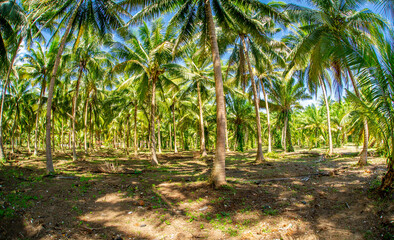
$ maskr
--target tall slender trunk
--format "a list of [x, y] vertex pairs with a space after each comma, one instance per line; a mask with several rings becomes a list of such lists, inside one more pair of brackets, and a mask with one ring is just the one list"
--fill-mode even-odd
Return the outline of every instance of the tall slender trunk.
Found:
[[5, 80], [5, 84], [2, 86], [4, 86], [2, 96], [0, 110], [0, 162], [1, 162], [5, 161], [6, 157], [3, 145], [2, 129], [3, 117], [4, 107], [5, 97], [7, 89], [8, 84], [9, 85], [11, 70], [12, 72], [13, 65], [19, 49], [23, 39], [23, 37], [20, 37], [18, 43], [16, 47], [15, 52], [12, 57], [10, 63]]
[[175, 102], [172, 107], [173, 122], [173, 126], [174, 132], [173, 130], [174, 136], [174, 153], [178, 153], [177, 146], [177, 142], [176, 138], [177, 140], [176, 133], [176, 128], [175, 113]]
[[226, 120], [226, 114], [224, 94], [222, 75], [221, 64], [214, 21], [213, 18], [210, 0], [205, 0], [205, 13], [207, 17], [208, 25], [208, 31], [210, 39], [211, 44], [214, 72], [215, 83], [216, 97], [217, 119], [217, 128], [216, 151], [216, 155], [213, 164], [211, 175], [211, 180], [216, 188], [226, 184], [225, 165], [225, 156], [226, 138], [225, 134]]
[[126, 140], [126, 154], [129, 155], [130, 139], [130, 114], [128, 114], [126, 120], [126, 136], [125, 134]]
[[203, 113], [202, 104], [201, 93], [200, 82], [197, 82], [197, 89], [198, 101], [199, 109], [200, 133], [200, 153], [201, 157], [206, 157], [207, 155], [205, 144], [205, 139], [204, 124]]
[[249, 72], [250, 79], [251, 81], [254, 99], [254, 104], [256, 117], [257, 137], [257, 149], [256, 162], [260, 162], [264, 161], [264, 159], [262, 149], [262, 145], [261, 126], [259, 110], [259, 98], [258, 94], [252, 67], [250, 61], [249, 53], [248, 52], [248, 44], [246, 44], [245, 36], [244, 35], [240, 35], [244, 49]]
[[156, 150], [155, 128], [155, 120], [156, 100], [155, 95], [156, 87], [156, 83], [157, 79], [153, 77], [152, 82], [152, 86], [151, 113], [151, 122], [150, 140], [151, 150], [152, 156], [151, 163], [154, 167], [155, 166], [159, 164], [157, 159]]
[[291, 131], [290, 126], [287, 122], [286, 138], [288, 151], [290, 152], [294, 152], [294, 148], [292, 142], [291, 135]]
[[88, 95], [85, 103], [84, 116], [84, 148], [86, 156], [88, 153], [87, 138], [88, 118], [88, 108], [89, 98]]
[[83, 66], [80, 66], [79, 69], [78, 77], [75, 90], [75, 94], [73, 100], [72, 119], [72, 139], [73, 161], [76, 161], [77, 159], [76, 146], [76, 115], [78, 98], [79, 92], [80, 82], [82, 77], [83, 71]]
[[267, 119], [268, 137], [268, 152], [272, 152], [272, 141], [271, 128], [270, 117], [270, 113], [268, 101], [267, 95], [265, 90], [263, 81], [261, 78], [261, 82], [263, 94], [265, 101], [266, 111]]
[[134, 155], [137, 156], [138, 152], [137, 153], [138, 148], [137, 137], [137, 116], [138, 108], [137, 101], [135, 102], [134, 111]]
[[31, 149], [30, 145], [31, 135], [30, 137], [31, 133], [31, 132], [29, 129], [27, 133], [28, 137], [27, 142], [28, 153], [31, 153]]
[[61, 144], [61, 150], [64, 151], [64, 120], [62, 120], [61, 127], [61, 140], [60, 138]]
[[17, 117], [16, 115], [13, 121], [13, 124], [11, 130], [11, 137], [10, 135], [11, 143], [12, 143], [11, 146], [11, 153], [15, 153], [15, 129], [17, 118]]
[[91, 102], [90, 105], [89, 103], [90, 107], [89, 109], [91, 110], [89, 111], [90, 113], [89, 115], [90, 119], [89, 118], [90, 125], [90, 148], [94, 150], [94, 126], [93, 122], [92, 109]]
[[[368, 152], [368, 148], [369, 132], [368, 123], [367, 119], [364, 119], [364, 131], [363, 148], [360, 154], [360, 157], [358, 161], [358, 165], [360, 166], [364, 166], [367, 164]], [[356, 95], [360, 100], [361, 98], [360, 93], [355, 79], [349, 67], [348, 66], [347, 70], [353, 86]]]
[[333, 153], [333, 147], [331, 131], [330, 114], [328, 101], [326, 93], [326, 89], [323, 81], [320, 78], [320, 83], [321, 85], [324, 98], [327, 114], [327, 122], [328, 128], [329, 146], [329, 155], [332, 155]]
[[60, 46], [57, 53], [54, 63], [53, 70], [48, 91], [47, 110], [46, 117], [46, 163], [47, 172], [54, 172], [51, 148], [51, 112], [52, 104], [54, 89], [55, 81], [59, 65], [60, 65], [61, 57], [65, 47], [67, 39], [74, 21], [77, 15], [77, 12], [83, 1], [84, 0], [80, 0], [77, 5], [72, 14], [71, 18], [70, 18], [65, 31], [62, 37]]
[[38, 130], [39, 126], [38, 125], [40, 113], [41, 108], [42, 104], [42, 98], [45, 93], [46, 89], [46, 74], [44, 74], [43, 80], [41, 85], [41, 89], [38, 103], [38, 107], [36, 116], [35, 125], [34, 147], [34, 151], [33, 156], [37, 156], [37, 155], [38, 147], [37, 149], [38, 133], [39, 132]]
[[285, 115], [284, 124], [282, 135], [283, 141], [284, 152], [286, 153], [287, 151], [287, 137], [288, 121], [288, 115], [286, 111]]
[[172, 132], [171, 125], [169, 122], [168, 126], [169, 124], [169, 150], [172, 150]]
[[55, 117], [54, 114], [55, 110], [56, 109], [52, 108], [52, 121], [51, 119], [52, 127], [52, 133], [51, 137], [52, 135], [51, 141], [52, 139], [52, 151], [55, 152], [55, 132], [54, 121]]
[[162, 153], [161, 144], [161, 139], [160, 124], [161, 126], [160, 121], [159, 117], [157, 121], [158, 127], [158, 145], [159, 153]]

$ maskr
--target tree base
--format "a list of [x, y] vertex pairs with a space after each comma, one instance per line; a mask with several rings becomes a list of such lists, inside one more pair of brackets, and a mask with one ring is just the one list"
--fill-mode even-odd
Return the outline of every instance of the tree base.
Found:
[[377, 189], [380, 191], [387, 191], [391, 189], [392, 189], [393, 182], [394, 178], [394, 170], [392, 166], [389, 166], [388, 170], [382, 179], [382, 183], [380, 187]]
[[367, 165], [367, 151], [365, 151], [364, 148], [360, 154], [360, 157], [358, 161], [357, 166], [362, 167]]

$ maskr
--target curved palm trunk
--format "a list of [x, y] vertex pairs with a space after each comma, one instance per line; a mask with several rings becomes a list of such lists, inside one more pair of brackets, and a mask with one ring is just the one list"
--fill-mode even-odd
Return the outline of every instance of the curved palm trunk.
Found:
[[240, 35], [244, 47], [246, 58], [247, 63], [248, 65], [249, 75], [251, 80], [254, 98], [254, 102], [256, 118], [257, 136], [257, 149], [256, 162], [260, 162], [264, 161], [264, 159], [262, 149], [262, 145], [261, 126], [259, 110], [259, 98], [257, 93], [257, 89], [254, 76], [251, 65], [248, 51], [248, 47], [245, 40], [245, 35]]
[[216, 96], [217, 118], [217, 128], [216, 151], [216, 155], [213, 164], [211, 175], [211, 179], [216, 188], [226, 184], [225, 165], [225, 158], [226, 136], [225, 132], [226, 124], [226, 120], [225, 103], [223, 85], [221, 65], [216, 33], [215, 26], [213, 19], [212, 12], [210, 4], [210, 0], [205, 0], [205, 12], [208, 22], [208, 30], [211, 44], [214, 72], [215, 84]]
[[200, 123], [200, 151], [201, 157], [206, 157], [207, 155], [205, 144], [205, 140], [204, 123], [202, 106], [201, 91], [200, 86], [200, 82], [197, 82], [197, 91], [198, 99]]
[[[368, 126], [368, 122], [365, 118], [364, 120], [364, 135], [363, 148], [360, 154], [360, 157], [358, 163], [359, 166], [364, 166], [367, 164], [368, 150], [369, 131]], [[353, 75], [350, 69], [348, 68], [347, 68], [349, 76], [351, 80], [356, 96], [360, 99], [361, 99], [360, 93]]]
[[82, 77], [83, 69], [82, 65], [79, 69], [79, 74], [78, 79], [76, 85], [75, 94], [73, 100], [72, 120], [72, 139], [73, 161], [76, 161], [77, 159], [76, 146], [76, 126], [75, 128], [76, 120], [77, 102], [78, 99], [80, 82]]
[[62, 37], [60, 46], [58, 52], [56, 56], [52, 74], [48, 91], [47, 109], [46, 118], [46, 167], [47, 172], [54, 172], [51, 148], [51, 112], [54, 88], [57, 71], [60, 64], [61, 57], [65, 47], [67, 38], [71, 30], [72, 26], [77, 14], [77, 11], [84, 0], [80, 0], [73, 12], [71, 17], [68, 23], [65, 31]]
[[268, 136], [268, 152], [272, 152], [272, 140], [271, 131], [270, 114], [268, 102], [267, 96], [263, 83], [262, 78], [261, 81], [262, 89], [265, 101], [267, 118]]
[[176, 138], [177, 140], [176, 133], [176, 128], [175, 113], [175, 102], [172, 108], [173, 122], [173, 126], [174, 132], [173, 130], [174, 136], [174, 153], [178, 153], [177, 147], [177, 143]]
[[138, 140], [137, 135], [137, 116], [138, 106], [136, 101], [135, 105], [134, 114], [134, 155], [136, 156], [138, 155], [138, 151], [137, 151], [138, 149], [137, 138]]
[[34, 151], [33, 156], [37, 156], [38, 148], [38, 132], [39, 125], [38, 127], [39, 118], [42, 102], [42, 97], [45, 93], [46, 89], [46, 84], [45, 75], [44, 75], [42, 83], [42, 87], [40, 93], [39, 99], [37, 112], [36, 116], [35, 125], [34, 147]]
[[325, 85], [324, 84], [322, 80], [320, 78], [320, 83], [322, 87], [322, 90], [324, 98], [327, 114], [327, 122], [328, 128], [329, 146], [329, 155], [332, 155], [333, 153], [333, 147], [331, 131], [330, 116], [330, 112], [327, 98]]
[[87, 138], [88, 118], [88, 108], [89, 98], [87, 98], [85, 103], [84, 118], [84, 148], [86, 156], [88, 153]]
[[23, 38], [21, 36], [20, 38], [16, 48], [15, 52], [12, 57], [9, 68], [8, 67], [7, 75], [6, 77], [2, 95], [0, 111], [0, 162], [4, 161], [6, 158], [3, 145], [2, 128], [3, 117], [4, 107], [5, 97], [7, 89], [8, 84], [9, 86], [10, 76], [14, 62], [20, 46], [22, 42]]
[[155, 166], [159, 164], [157, 159], [156, 150], [155, 128], [155, 117], [156, 101], [155, 97], [156, 85], [156, 80], [154, 77], [152, 80], [152, 90], [151, 109], [151, 125], [150, 123], [151, 130], [150, 137], [151, 137], [150, 141], [152, 156], [151, 163], [154, 167]]

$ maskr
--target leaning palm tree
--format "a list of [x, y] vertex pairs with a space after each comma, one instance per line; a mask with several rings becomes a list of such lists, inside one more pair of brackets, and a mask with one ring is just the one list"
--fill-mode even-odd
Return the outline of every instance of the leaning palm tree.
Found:
[[[339, 95], [342, 91], [343, 81], [349, 75], [356, 95], [359, 95], [357, 84], [352, 76], [352, 71], [348, 61], [347, 56], [365, 42], [370, 42], [368, 36], [370, 23], [374, 23], [384, 27], [386, 25], [383, 19], [378, 15], [373, 13], [367, 9], [359, 11], [355, 10], [361, 1], [331, 1], [319, 0], [312, 3], [315, 9], [311, 9], [292, 4], [288, 4], [286, 12], [289, 18], [302, 24], [301, 30], [305, 33], [300, 41], [296, 45], [291, 54], [292, 61], [289, 65], [289, 70], [295, 66], [304, 67], [308, 64], [308, 81], [311, 89], [315, 89], [319, 86], [322, 88], [323, 94], [327, 94], [325, 83], [328, 80], [327, 69], [331, 69], [335, 78]], [[368, 136], [368, 125], [365, 120], [364, 127], [364, 144], [359, 163], [360, 165], [364, 165], [367, 160]], [[330, 125], [328, 126], [329, 136], [329, 154], [332, 154], [333, 150]]]
[[[73, 44], [77, 46], [79, 41], [85, 30], [92, 29], [96, 31], [102, 36], [113, 29], [120, 27], [123, 23], [119, 13], [124, 13], [124, 11], [114, 0], [87, 0], [69, 1], [65, 0], [55, 1], [48, 0], [44, 1], [31, 0], [30, 5], [38, 8], [41, 6], [46, 9], [50, 16], [44, 27], [56, 20], [60, 19], [60, 23], [59, 27], [55, 33], [63, 33], [57, 54], [55, 59], [48, 90], [48, 95], [46, 119], [46, 144], [47, 172], [54, 172], [51, 148], [51, 117], [52, 103], [56, 78], [64, 49], [71, 33], [76, 30], [78, 31], [77, 38]], [[64, 33], [61, 29], [65, 28]]]
[[121, 35], [126, 39], [126, 44], [114, 43], [114, 53], [120, 58], [122, 62], [115, 66], [115, 72], [121, 72], [126, 71], [132, 77], [124, 84], [134, 84], [138, 85], [138, 90], [141, 100], [145, 98], [149, 95], [151, 96], [150, 111], [150, 147], [152, 155], [151, 161], [152, 165], [158, 165], [156, 150], [155, 123], [156, 99], [156, 87], [162, 88], [167, 85], [175, 85], [165, 73], [171, 69], [175, 70], [181, 66], [171, 63], [172, 58], [173, 40], [173, 34], [164, 34], [164, 27], [161, 20], [154, 21], [151, 28], [145, 23], [140, 27], [138, 36], [129, 31], [122, 30]]
[[361, 88], [362, 95], [361, 99], [356, 95], [348, 91], [348, 95], [350, 99], [356, 107], [356, 115], [367, 119], [371, 127], [377, 136], [378, 133], [383, 141], [383, 146], [387, 160], [388, 169], [382, 180], [382, 183], [379, 189], [383, 191], [391, 188], [394, 180], [394, 108], [393, 104], [394, 94], [392, 90], [394, 87], [394, 46], [391, 44], [394, 39], [394, 33], [391, 32], [389, 38], [380, 32], [375, 32], [375, 44], [364, 49], [363, 54], [359, 56], [363, 65], [362, 70], [358, 77]]
[[[283, 124], [283, 130], [282, 134], [283, 138], [283, 145], [284, 151], [294, 151], [291, 143], [291, 139], [290, 124], [291, 116], [294, 110], [301, 107], [299, 101], [302, 100], [310, 99], [310, 97], [307, 93], [302, 82], [297, 82], [293, 77], [288, 80], [279, 80], [273, 81], [271, 86], [269, 89], [269, 97], [271, 101], [271, 109], [279, 113], [278, 117], [282, 120]], [[289, 146], [286, 144], [289, 143]]]

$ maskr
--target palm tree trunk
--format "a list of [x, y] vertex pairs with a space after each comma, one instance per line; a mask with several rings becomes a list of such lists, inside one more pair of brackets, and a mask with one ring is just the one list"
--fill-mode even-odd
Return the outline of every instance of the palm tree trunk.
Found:
[[254, 104], [256, 117], [257, 137], [257, 149], [256, 162], [260, 162], [264, 161], [264, 159], [262, 149], [262, 145], [261, 126], [259, 110], [259, 98], [257, 93], [257, 89], [253, 72], [252, 67], [250, 61], [248, 50], [248, 47], [245, 40], [245, 36], [241, 35], [242, 44], [243, 44], [245, 52], [247, 64], [248, 66], [249, 74], [251, 81], [254, 98]]
[[151, 126], [150, 137], [151, 137], [150, 141], [152, 157], [151, 163], [153, 166], [157, 166], [159, 164], [157, 159], [156, 150], [155, 128], [155, 117], [156, 101], [155, 97], [156, 85], [156, 80], [154, 77], [152, 80], [152, 90], [151, 109]]
[[64, 50], [66, 44], [67, 38], [71, 30], [74, 21], [77, 15], [77, 12], [83, 1], [84, 0], [80, 0], [73, 12], [71, 17], [68, 23], [65, 31], [62, 37], [60, 46], [57, 54], [55, 60], [53, 68], [52, 75], [50, 82], [50, 86], [48, 92], [46, 120], [46, 164], [47, 172], [53, 173], [54, 171], [51, 148], [51, 112], [52, 104], [54, 89], [55, 81], [62, 54]]
[[87, 138], [88, 118], [88, 107], [89, 99], [88, 96], [85, 103], [84, 118], [84, 148], [86, 156], [88, 153]]
[[382, 179], [381, 185], [379, 188], [380, 191], [385, 191], [391, 188], [393, 184], [394, 178], [394, 140], [392, 135], [391, 138], [391, 157], [390, 155], [387, 161], [388, 165], [387, 168], [388, 168], [386, 173]]
[[283, 130], [282, 137], [283, 135], [283, 143], [284, 151], [286, 154], [287, 150], [287, 135], [288, 119], [288, 115], [289, 114], [285, 113], [284, 125]]
[[206, 149], [205, 146], [205, 141], [204, 122], [203, 115], [202, 102], [201, 95], [200, 82], [197, 82], [197, 91], [198, 99], [200, 124], [200, 153], [201, 157], [206, 157], [207, 155]]
[[8, 69], [6, 77], [2, 95], [0, 110], [0, 162], [1, 162], [5, 161], [6, 157], [3, 145], [2, 130], [3, 115], [4, 109], [5, 96], [6, 94], [8, 84], [9, 86], [10, 76], [13, 66], [14, 62], [23, 39], [23, 37], [20, 37], [14, 53], [10, 62], [10, 65]]
[[211, 174], [211, 180], [216, 188], [226, 184], [225, 166], [226, 134], [225, 136], [226, 120], [226, 114], [224, 94], [223, 85], [221, 65], [214, 20], [213, 19], [212, 11], [210, 3], [210, 0], [205, 0], [205, 13], [207, 18], [208, 24], [208, 31], [210, 39], [211, 44], [214, 72], [215, 84], [216, 96], [217, 118], [217, 130], [216, 149], [216, 153]]
[[287, 142], [287, 147], [289, 152], [294, 152], [294, 148], [292, 143], [291, 134], [291, 130], [289, 124], [287, 124], [286, 136]]
[[324, 98], [327, 114], [327, 122], [328, 128], [329, 146], [329, 155], [332, 155], [333, 153], [333, 147], [331, 131], [330, 117], [330, 113], [328, 101], [326, 93], [326, 89], [323, 81], [320, 78], [320, 83], [321, 85]]
[[138, 148], [137, 137], [137, 117], [138, 107], [137, 102], [135, 102], [134, 111], [134, 155], [137, 156], [138, 152], [137, 153]]
[[268, 152], [272, 152], [272, 140], [271, 131], [270, 114], [268, 100], [266, 92], [264, 86], [262, 78], [261, 81], [262, 89], [265, 101], [266, 111], [267, 119], [268, 137]]
[[161, 138], [160, 125], [160, 121], [159, 117], [157, 121], [158, 127], [158, 145], [159, 153], [162, 153], [161, 144]]
[[52, 122], [51, 120], [52, 126], [52, 139], [51, 137], [52, 141], [52, 151], [55, 152], [55, 134], [54, 121], [55, 117], [54, 114], [55, 110], [56, 109], [52, 108]]
[[64, 153], [64, 119], [62, 119], [61, 128], [61, 134], [60, 138], [61, 144], [61, 149]]
[[130, 139], [130, 114], [128, 114], [126, 120], [126, 137], [125, 135], [126, 139], [126, 154], [129, 155]]
[[76, 144], [76, 125], [75, 127], [76, 122], [76, 118], [77, 104], [79, 92], [80, 83], [82, 76], [83, 71], [83, 67], [81, 66], [80, 65], [78, 79], [76, 84], [75, 93], [73, 100], [72, 119], [72, 139], [73, 161], [77, 161]]
[[[369, 132], [368, 123], [367, 119], [364, 119], [364, 135], [363, 148], [360, 154], [360, 157], [358, 163], [359, 166], [365, 166], [367, 163], [368, 152], [368, 148]], [[361, 98], [360, 93], [353, 75], [349, 67], [348, 66], [347, 70], [353, 86], [356, 95], [360, 100]]]
[[172, 133], [171, 124], [167, 124], [169, 125], [169, 150], [172, 150]]
[[174, 153], [178, 153], [177, 147], [177, 143], [176, 138], [177, 140], [176, 133], [176, 128], [175, 113], [175, 102], [172, 107], [173, 122], [173, 126], [174, 132], [173, 130], [174, 136]]
[[28, 137], [27, 142], [28, 153], [31, 153], [30, 140], [31, 142], [31, 133], [30, 128], [27, 133]]
[[42, 97], [45, 93], [46, 89], [46, 83], [45, 76], [44, 74], [43, 80], [41, 85], [41, 89], [39, 99], [38, 106], [35, 123], [35, 128], [34, 145], [34, 151], [33, 156], [37, 156], [38, 146], [37, 147], [38, 137], [38, 131], [39, 125], [38, 127], [39, 118], [42, 102]]

